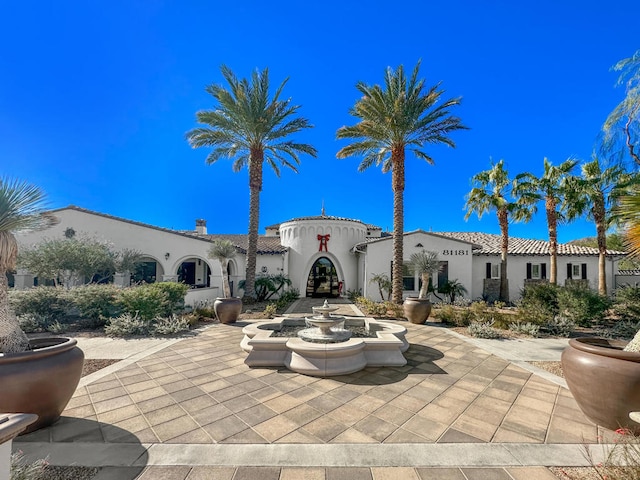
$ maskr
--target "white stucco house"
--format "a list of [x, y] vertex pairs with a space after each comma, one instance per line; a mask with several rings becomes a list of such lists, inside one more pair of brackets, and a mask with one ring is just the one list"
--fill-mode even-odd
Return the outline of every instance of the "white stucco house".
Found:
[[[379, 228], [358, 220], [325, 215], [317, 216], [301, 217], [268, 227], [258, 241], [257, 274], [286, 274], [301, 296], [335, 297], [349, 290], [361, 290], [363, 295], [381, 301], [377, 286], [371, 282], [372, 276], [382, 273], [391, 276], [393, 237]], [[200, 300], [214, 299], [221, 294], [222, 279], [218, 262], [207, 257], [207, 250], [215, 238], [229, 239], [236, 245], [239, 254], [229, 264], [228, 273], [234, 295], [239, 296], [238, 281], [244, 279], [247, 235], [208, 232], [205, 220], [197, 220], [194, 231], [178, 231], [154, 226], [76, 207], [70, 206], [52, 211], [60, 222], [47, 230], [16, 236], [22, 249], [48, 238], [62, 238], [67, 229], [73, 229], [76, 233], [110, 242], [116, 250], [127, 248], [136, 250], [144, 254], [144, 261], [131, 277], [116, 276], [115, 282], [126, 284], [132, 281], [181, 281], [191, 285], [186, 304], [193, 304]], [[436, 287], [449, 280], [456, 280], [466, 287], [469, 298], [496, 298], [499, 281], [500, 235], [469, 232], [431, 232], [416, 230], [404, 234], [404, 257], [408, 260], [412, 253], [423, 249], [437, 252], [441, 265], [439, 272], [434, 275], [433, 283]], [[549, 264], [548, 245], [547, 241], [509, 238], [508, 276], [511, 301], [519, 298], [521, 290], [527, 282], [543, 281], [548, 278]], [[569, 281], [583, 281], [596, 289], [598, 277], [598, 253], [596, 249], [561, 243], [558, 253], [558, 283], [562, 285]], [[618, 261], [624, 257], [624, 252], [609, 251], [606, 258], [608, 292], [613, 291]], [[14, 276], [15, 288], [29, 288], [39, 282], [28, 271], [18, 270]], [[416, 296], [419, 289], [419, 277], [408, 272], [404, 278], [405, 296]]]

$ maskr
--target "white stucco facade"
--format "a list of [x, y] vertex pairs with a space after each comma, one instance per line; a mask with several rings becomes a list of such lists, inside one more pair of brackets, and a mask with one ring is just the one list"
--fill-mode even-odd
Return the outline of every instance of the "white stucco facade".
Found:
[[[360, 290], [365, 297], [381, 301], [378, 286], [370, 281], [374, 275], [383, 273], [391, 277], [393, 242], [391, 235], [359, 220], [324, 215], [298, 218], [265, 228], [267, 233], [259, 238], [256, 274], [285, 274], [302, 296], [336, 296], [349, 290]], [[67, 207], [52, 212], [60, 221], [50, 229], [16, 236], [21, 248], [27, 248], [46, 239], [63, 238], [70, 228], [78, 235], [109, 242], [115, 250], [132, 249], [144, 254], [146, 272], [145, 281], [183, 281], [191, 286], [187, 299], [188, 304], [214, 299], [221, 294], [222, 276], [219, 263], [208, 257], [207, 251], [215, 238], [229, 238], [236, 246], [238, 253], [231, 262], [228, 272], [236, 297], [244, 293], [236, 287], [245, 274], [246, 235], [229, 235], [222, 233], [207, 233], [205, 220], [197, 220], [196, 229], [188, 232], [165, 229], [74, 207]], [[466, 288], [468, 299], [486, 298], [488, 285], [498, 280], [500, 256], [496, 250], [497, 236], [470, 232], [437, 233], [419, 230], [404, 234], [404, 257], [407, 262], [412, 254], [423, 249], [437, 253], [442, 269], [432, 277], [434, 287], [448, 280], [456, 280]], [[508, 259], [508, 272], [510, 299], [515, 301], [528, 281], [543, 281], [549, 278], [549, 255], [544, 252], [546, 242], [514, 238]], [[598, 255], [595, 249], [563, 246], [558, 257], [558, 284], [563, 285], [569, 279], [587, 281], [591, 288], [596, 288], [598, 280]], [[623, 256], [614, 251], [606, 260], [608, 292], [613, 292], [617, 261]], [[416, 296], [419, 288], [419, 278], [406, 273], [404, 296]], [[15, 288], [27, 288], [35, 284], [28, 272], [19, 270], [15, 276]]]

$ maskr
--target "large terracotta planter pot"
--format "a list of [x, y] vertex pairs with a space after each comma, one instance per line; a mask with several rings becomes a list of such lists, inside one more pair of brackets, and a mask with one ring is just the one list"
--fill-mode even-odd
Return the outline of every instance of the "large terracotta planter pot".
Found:
[[404, 315], [411, 323], [418, 324], [424, 324], [430, 315], [432, 307], [431, 302], [427, 299], [423, 299], [415, 297], [407, 297], [404, 301], [403, 307], [404, 311]]
[[242, 310], [242, 301], [240, 297], [224, 298], [217, 297], [214, 303], [214, 310], [218, 319], [222, 323], [227, 324], [236, 322]]
[[606, 428], [614, 430], [624, 426], [640, 435], [640, 424], [629, 418], [629, 412], [640, 411], [640, 353], [622, 351], [627, 342], [596, 338], [586, 337], [569, 340], [569, 346], [562, 352], [562, 366], [564, 375], [571, 392], [582, 411], [591, 421]]
[[53, 337], [31, 340], [32, 350], [19, 353], [0, 355], [0, 413], [34, 413], [38, 415], [38, 420], [27, 428], [23, 433], [27, 433], [49, 425], [58, 419], [75, 391], [81, 377], [84, 360], [84, 355], [81, 349], [76, 346], [77, 341], [73, 339]]

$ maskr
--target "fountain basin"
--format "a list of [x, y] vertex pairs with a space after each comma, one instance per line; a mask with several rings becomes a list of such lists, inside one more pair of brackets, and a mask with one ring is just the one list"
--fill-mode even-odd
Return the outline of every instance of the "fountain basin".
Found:
[[269, 321], [252, 323], [243, 328], [244, 337], [241, 343], [241, 348], [248, 353], [245, 363], [251, 367], [285, 367], [295, 372], [313, 376], [324, 377], [354, 373], [368, 366], [374, 367], [385, 366], [402, 366], [407, 363], [403, 353], [408, 349], [409, 345], [405, 338], [406, 328], [390, 322], [378, 321], [371, 318], [353, 317], [345, 317], [345, 328], [356, 327], [363, 327], [374, 336], [370, 338], [352, 338], [344, 342], [330, 343], [311, 343], [295, 336], [285, 337], [277, 337], [272, 334], [284, 326], [298, 325], [305, 328], [305, 318], [280, 317]]

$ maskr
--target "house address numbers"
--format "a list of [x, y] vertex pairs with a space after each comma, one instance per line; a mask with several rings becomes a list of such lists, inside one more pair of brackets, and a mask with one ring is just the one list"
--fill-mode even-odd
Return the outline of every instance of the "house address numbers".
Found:
[[469, 251], [467, 250], [450, 250], [446, 249], [442, 251], [442, 255], [445, 256], [456, 256], [469, 255]]

